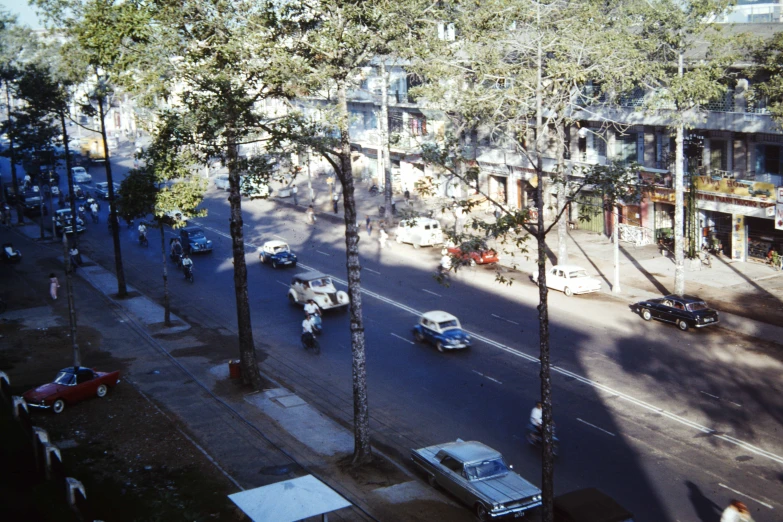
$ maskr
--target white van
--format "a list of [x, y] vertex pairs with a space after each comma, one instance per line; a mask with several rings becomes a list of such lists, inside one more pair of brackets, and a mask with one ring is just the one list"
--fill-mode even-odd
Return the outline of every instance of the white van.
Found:
[[438, 245], [443, 243], [443, 234], [439, 221], [429, 218], [419, 217], [401, 221], [396, 231], [396, 239], [397, 243], [411, 243], [416, 248], [423, 246], [431, 246]]

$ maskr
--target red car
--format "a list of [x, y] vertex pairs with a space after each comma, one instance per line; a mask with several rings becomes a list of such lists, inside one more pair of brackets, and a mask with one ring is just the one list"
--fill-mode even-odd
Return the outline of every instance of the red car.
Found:
[[496, 251], [487, 248], [473, 251], [468, 250], [464, 251], [459, 247], [448, 248], [448, 253], [457, 259], [463, 260], [473, 266], [477, 264], [492, 264], [500, 262]]
[[39, 408], [50, 408], [57, 414], [61, 413], [67, 405], [72, 405], [83, 400], [94, 396], [103, 397], [107, 394], [108, 388], [112, 388], [120, 382], [119, 371], [107, 373], [84, 367], [69, 367], [60, 371], [53, 382], [38, 387], [25, 393], [23, 397], [30, 407]]

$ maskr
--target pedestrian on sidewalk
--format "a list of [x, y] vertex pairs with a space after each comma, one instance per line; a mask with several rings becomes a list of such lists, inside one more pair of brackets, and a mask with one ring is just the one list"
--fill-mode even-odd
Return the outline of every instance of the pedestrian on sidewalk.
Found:
[[298, 206], [298, 187], [295, 185], [294, 184], [292, 190], [293, 198], [295, 206]]
[[57, 300], [57, 291], [60, 286], [58, 279], [54, 273], [50, 273], [50, 295], [53, 300]]
[[366, 230], [369, 238], [372, 234], [372, 228], [373, 230], [371, 218], [368, 214], [366, 217]]
[[314, 225], [316, 220], [313, 207], [314, 206], [310, 205], [307, 210], [306, 213], [306, 222], [311, 225]]
[[333, 198], [333, 210], [336, 215], [338, 212], [338, 205], [339, 197], [337, 192], [336, 191], [333, 195], [332, 200]]
[[385, 249], [387, 247], [387, 243], [388, 235], [383, 227], [381, 227], [379, 233], [379, 241], [380, 247], [381, 249]]
[[410, 206], [410, 192], [407, 187], [405, 187], [404, 194], [404, 198], [407, 206]]
[[720, 522], [753, 522], [749, 511], [745, 504], [737, 500], [732, 500], [729, 506], [723, 511]]

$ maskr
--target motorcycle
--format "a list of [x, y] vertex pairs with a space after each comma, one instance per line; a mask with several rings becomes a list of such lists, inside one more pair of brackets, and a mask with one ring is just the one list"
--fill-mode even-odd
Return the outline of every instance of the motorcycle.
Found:
[[194, 281], [194, 278], [192, 265], [182, 265], [182, 270], [184, 274], [185, 279], [191, 283], [195, 282]]
[[22, 256], [21, 252], [13, 247], [12, 243], [4, 243], [2, 249], [2, 258], [4, 262], [11, 263], [16, 263], [21, 261]]
[[[537, 447], [541, 447], [543, 440], [540, 430], [531, 424], [528, 424], [527, 429], [527, 434], [526, 438], [528, 442], [531, 446]], [[554, 431], [554, 424], [553, 426], [553, 455], [557, 457], [559, 450], [559, 439], [555, 436]]]
[[320, 353], [320, 345], [315, 336], [310, 333], [306, 332], [302, 334], [301, 340], [303, 346], [306, 350], [311, 349], [316, 353]]
[[176, 264], [178, 268], [182, 269], [182, 259], [183, 255], [181, 253], [171, 252], [169, 255], [170, 259]]
[[313, 317], [313, 329], [315, 334], [321, 334], [322, 332], [322, 319], [320, 315], [318, 314], [314, 314]]
[[146, 247], [148, 247], [149, 244], [148, 241], [146, 234], [140, 234], [138, 240], [140, 245]]
[[377, 196], [380, 192], [378, 185], [372, 185], [369, 190], [371, 196]]

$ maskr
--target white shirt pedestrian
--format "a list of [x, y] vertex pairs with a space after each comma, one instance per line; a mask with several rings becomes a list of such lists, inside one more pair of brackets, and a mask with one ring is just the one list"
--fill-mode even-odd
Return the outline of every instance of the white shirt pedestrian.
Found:
[[317, 314], [321, 311], [320, 310], [317, 304], [309, 302], [305, 304], [304, 309], [305, 314], [309, 315], [313, 315]]
[[388, 234], [387, 233], [382, 227], [380, 230], [379, 237], [379, 241], [380, 247], [381, 249], [385, 249], [387, 245]]
[[309, 315], [308, 317], [307, 317], [303, 320], [302, 325], [303, 333], [306, 333], [313, 334], [313, 322]]

